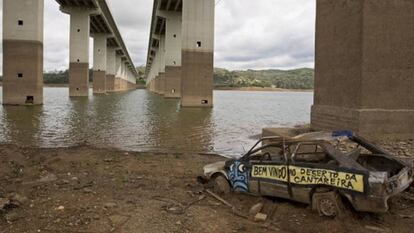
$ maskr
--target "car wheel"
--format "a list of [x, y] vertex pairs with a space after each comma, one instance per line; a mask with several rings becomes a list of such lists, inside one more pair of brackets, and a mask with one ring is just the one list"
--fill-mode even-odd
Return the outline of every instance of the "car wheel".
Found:
[[312, 205], [313, 209], [317, 210], [321, 216], [332, 217], [336, 217], [342, 214], [343, 210], [342, 204], [342, 200], [337, 192], [331, 191], [332, 192], [316, 193], [314, 194], [312, 198]]
[[213, 189], [215, 193], [223, 194], [227, 194], [231, 192], [231, 190], [230, 185], [228, 181], [224, 176], [220, 175], [218, 175], [218, 176], [214, 178], [213, 183]]

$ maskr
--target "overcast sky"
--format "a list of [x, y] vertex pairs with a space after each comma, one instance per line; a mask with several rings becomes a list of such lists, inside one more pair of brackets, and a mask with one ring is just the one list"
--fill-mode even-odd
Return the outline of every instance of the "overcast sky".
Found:
[[[231, 69], [286, 69], [302, 67], [309, 67], [313, 68], [314, 64], [315, 0], [216, 0], [216, 4], [215, 66]], [[145, 64], [146, 59], [153, 0], [108, 0], [116, 21], [132, 58], [137, 66]], [[45, 14], [44, 69], [48, 71], [67, 69], [69, 53], [69, 16], [60, 12], [57, 3], [53, 0], [45, 0]], [[2, 20], [0, 20], [0, 28], [2, 32]], [[1, 6], [1, 16], [3, 0], [0, 0]], [[0, 44], [0, 51], [2, 51], [2, 44]], [[92, 56], [89, 61], [92, 65]]]

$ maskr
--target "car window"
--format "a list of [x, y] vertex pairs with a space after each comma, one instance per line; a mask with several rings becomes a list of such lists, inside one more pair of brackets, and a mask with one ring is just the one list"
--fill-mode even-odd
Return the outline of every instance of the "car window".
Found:
[[273, 161], [277, 162], [284, 161], [284, 155], [282, 147], [282, 145], [267, 145], [268, 146], [264, 146], [262, 149], [251, 155], [250, 156], [250, 160], [267, 161]]
[[337, 165], [337, 163], [319, 144], [305, 143], [303, 144], [299, 144], [296, 149], [295, 153], [292, 157], [293, 162], [300, 162], [309, 163]]

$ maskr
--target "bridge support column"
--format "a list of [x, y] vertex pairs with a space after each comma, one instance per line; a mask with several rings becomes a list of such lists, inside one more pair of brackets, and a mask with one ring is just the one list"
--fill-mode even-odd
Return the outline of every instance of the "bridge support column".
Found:
[[315, 96], [312, 111], [311, 124], [313, 128], [326, 130], [337, 129], [346, 129], [355, 131], [361, 134], [374, 137], [387, 135], [401, 137], [414, 135], [414, 97], [413, 93], [414, 85], [413, 79], [414, 69], [414, 41], [414, 2], [405, 0], [379, 1], [374, 0], [352, 1], [317, 0], [315, 80]]
[[122, 68], [122, 58], [121, 56], [117, 54], [116, 57], [116, 68], [115, 85], [115, 91], [120, 91], [121, 88], [120, 83], [121, 85]]
[[154, 82], [155, 92], [157, 94], [159, 94], [160, 85], [160, 81], [157, 74], [156, 76], [155, 74]]
[[165, 35], [161, 35], [160, 37], [160, 41], [159, 45], [158, 54], [160, 56], [157, 56], [159, 60], [158, 62], [159, 66], [159, 72], [158, 76], [159, 82], [159, 93], [160, 95], [164, 95], [165, 93]]
[[107, 50], [107, 67], [106, 82], [107, 92], [113, 92], [115, 89], [115, 84], [116, 64], [116, 52], [115, 48], [111, 47], [108, 47]]
[[[182, 69], [181, 100], [181, 106], [186, 107], [213, 107], [213, 68], [214, 46], [214, 26], [215, 4], [215, 0], [183, 0], [182, 13]], [[203, 14], [198, 13], [203, 11]]]
[[123, 92], [126, 88], [125, 87], [126, 71], [126, 65], [124, 61], [122, 61], [121, 65], [122, 69], [122, 73], [121, 77], [122, 77], [120, 81], [120, 88]]
[[43, 104], [43, 26], [44, 0], [3, 0], [3, 98], [3, 104], [8, 105], [22, 105]]
[[156, 93], [156, 83], [155, 76], [154, 76], [151, 81], [151, 89], [153, 93]]
[[106, 93], [106, 80], [107, 58], [107, 37], [109, 37], [105, 34], [95, 34], [94, 36], [93, 34], [94, 40], [94, 55], [93, 78], [93, 93], [96, 94], [102, 94]]
[[151, 93], [152, 91], [152, 80], [148, 81], [148, 83], [146, 85], [146, 89], [150, 91]]
[[160, 50], [158, 49], [155, 56], [154, 61], [154, 65], [150, 68], [153, 70], [154, 74], [154, 91], [157, 95], [158, 94], [160, 93], [160, 89], [159, 72], [159, 67], [160, 61], [159, 57], [160, 55], [158, 51]]
[[151, 82], [151, 91], [155, 93], [155, 79], [152, 79]]
[[175, 13], [164, 11], [160, 11], [158, 14], [166, 19], [165, 47], [165, 63], [164, 86], [164, 98], [181, 98], [181, 29], [182, 23], [181, 18], [181, 13]]
[[71, 8], [68, 12], [70, 15], [70, 54], [69, 77], [69, 93], [71, 97], [80, 96], [88, 96], [89, 90], [89, 48], [90, 26], [90, 15], [91, 11], [87, 9], [75, 8]]

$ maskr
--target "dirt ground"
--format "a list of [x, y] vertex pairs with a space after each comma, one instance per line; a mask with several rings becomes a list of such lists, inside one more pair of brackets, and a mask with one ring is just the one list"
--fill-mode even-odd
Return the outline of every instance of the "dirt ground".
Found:
[[[357, 213], [348, 209], [346, 217], [339, 219], [322, 218], [308, 206], [278, 199], [272, 200], [240, 194], [230, 194], [222, 197], [237, 208], [237, 214], [204, 191], [203, 186], [197, 183], [196, 177], [201, 174], [203, 165], [223, 159], [213, 155], [189, 154], [137, 153], [85, 147], [50, 149], [21, 148], [10, 145], [0, 145], [0, 210], [3, 203], [10, 201], [0, 213], [0, 233], [48, 232], [57, 233], [93, 233], [120, 232], [124, 233], [179, 232], [285, 232], [298, 233], [309, 232], [314, 233], [351, 232], [413, 232], [414, 226], [414, 187], [392, 200], [390, 212], [382, 214]], [[246, 215], [253, 205], [261, 202], [265, 204], [264, 211], [271, 217], [265, 222], [256, 222], [238, 215]], [[390, 143], [385, 146], [400, 156], [411, 156], [414, 149], [414, 141]]]

